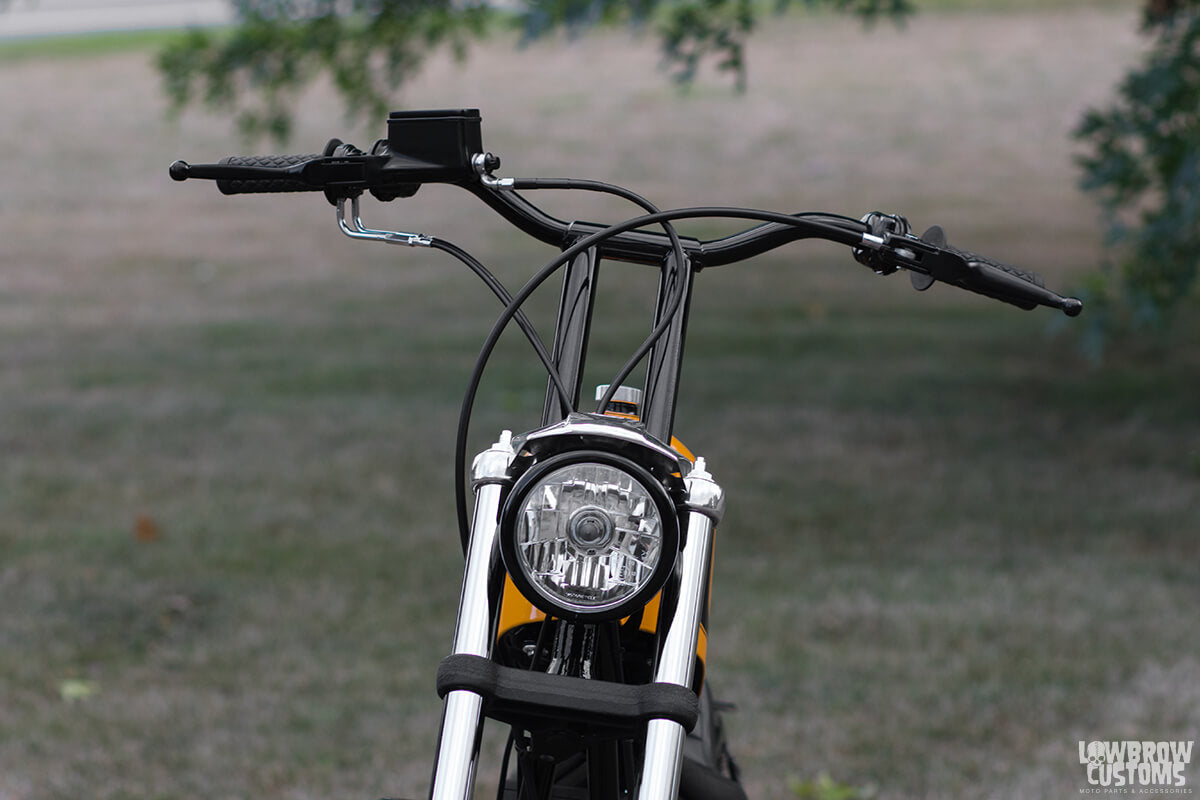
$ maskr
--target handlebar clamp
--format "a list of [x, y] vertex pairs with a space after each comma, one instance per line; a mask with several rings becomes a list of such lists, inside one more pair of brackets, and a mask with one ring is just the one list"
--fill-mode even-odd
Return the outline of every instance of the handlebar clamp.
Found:
[[859, 262], [881, 275], [891, 275], [903, 266], [896, 262], [887, 251], [885, 246], [890, 237], [903, 237], [911, 234], [911, 226], [904, 216], [875, 211], [867, 214], [861, 220], [870, 230], [864, 237], [864, 243], [872, 243], [875, 247], [856, 247], [852, 249], [853, 256]]

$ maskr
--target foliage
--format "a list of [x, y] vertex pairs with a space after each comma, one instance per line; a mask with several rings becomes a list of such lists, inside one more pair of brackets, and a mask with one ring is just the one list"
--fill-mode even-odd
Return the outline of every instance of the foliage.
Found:
[[[1104, 210], [1113, 257], [1102, 269], [1088, 277], [1082, 289], [1088, 309], [1087, 348], [1098, 354], [1113, 335], [1131, 326], [1164, 325], [1184, 298], [1194, 294], [1200, 247], [1200, 0], [1147, 0], [1143, 28], [1155, 38], [1143, 64], [1128, 73], [1111, 107], [1088, 111], [1075, 133], [1087, 150], [1080, 158], [1084, 188], [1097, 194]], [[158, 63], [175, 110], [197, 101], [232, 115], [245, 135], [286, 139], [300, 90], [320, 74], [329, 74], [352, 115], [382, 116], [395, 89], [414, 74], [428, 54], [445, 46], [462, 58], [472, 40], [486, 34], [498, 12], [481, 0], [234, 0], [238, 24], [228, 31], [192, 30], [162, 50]], [[561, 30], [575, 36], [600, 23], [655, 30], [668, 68], [681, 84], [693, 81], [701, 65], [712, 64], [732, 77], [739, 91], [747, 84], [746, 43], [765, 14], [795, 6], [826, 7], [858, 15], [868, 22], [884, 16], [900, 20], [913, 9], [913, 0], [775, 0], [771, 6], [754, 0], [527, 0], [516, 14], [526, 42]]]
[[[234, 112], [239, 126], [248, 137], [266, 133], [281, 141], [289, 132], [296, 93], [318, 75], [327, 72], [352, 111], [376, 114], [386, 111], [387, 91], [415, 72], [429, 50], [448, 45], [458, 56], [465, 53], [468, 40], [485, 32], [488, 10], [485, 4], [432, 0], [235, 0], [236, 27], [230, 32], [193, 29], [160, 52], [159, 63], [173, 107], [180, 109], [198, 97], [211, 107]], [[257, 104], [243, 105], [246, 94], [257, 95]]]
[[794, 796], [802, 800], [869, 800], [877, 795], [873, 786], [859, 787], [840, 783], [832, 778], [826, 773], [822, 772], [816, 779], [802, 780], [793, 778], [789, 782], [789, 788]]
[[1091, 347], [1098, 351], [1113, 334], [1131, 326], [1161, 326], [1190, 295], [1193, 299], [1200, 258], [1200, 0], [1155, 1], [1147, 4], [1142, 27], [1155, 38], [1142, 64], [1129, 73], [1119, 87], [1116, 101], [1107, 109], [1087, 111], [1075, 134], [1088, 146], [1088, 152], [1079, 159], [1084, 171], [1083, 186], [1099, 198], [1105, 211], [1109, 241], [1114, 247], [1114, 258], [1101, 273], [1091, 276], [1085, 289], [1091, 320]]
[[[158, 64], [175, 111], [197, 100], [215, 109], [233, 113], [241, 130], [250, 137], [266, 133], [281, 141], [289, 134], [294, 102], [300, 90], [321, 73], [330, 74], [350, 113], [378, 115], [387, 109], [389, 94], [417, 71], [426, 55], [445, 45], [462, 58], [471, 39], [485, 34], [495, 13], [486, 2], [445, 0], [234, 0], [237, 25], [229, 32], [194, 29], [162, 50]], [[574, 34], [598, 23], [622, 23], [638, 28], [656, 24], [666, 60], [682, 83], [692, 79], [701, 63], [714, 60], [720, 69], [733, 73], [739, 89], [746, 85], [745, 41], [763, 12], [754, 0], [530, 0], [518, 14], [527, 41], [563, 28]], [[911, 10], [910, 0], [801, 0], [807, 6], [828, 6], [872, 20], [881, 16], [901, 17]], [[778, 12], [793, 4], [792, 0], [775, 0]]]
[[[675, 78], [682, 83], [690, 83], [702, 63], [713, 60], [720, 70], [733, 73], [739, 92], [746, 87], [745, 43], [761, 16], [763, 4], [748, 0], [587, 0], [530, 0], [524, 15], [526, 35], [535, 37], [561, 26], [575, 32], [597, 21], [630, 21], [636, 26], [643, 26], [656, 18], [665, 61], [675, 70]], [[910, 0], [802, 0], [803, 5], [810, 7], [825, 6], [856, 14], [868, 21], [887, 15], [900, 18], [913, 10]], [[778, 13], [797, 3], [792, 0], [775, 0], [774, 9]]]

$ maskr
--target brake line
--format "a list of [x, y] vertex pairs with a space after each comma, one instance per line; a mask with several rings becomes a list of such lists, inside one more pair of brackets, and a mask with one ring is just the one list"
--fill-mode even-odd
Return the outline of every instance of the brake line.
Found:
[[[429, 246], [447, 253], [458, 259], [480, 278], [500, 301], [507, 307], [512, 301], [512, 297], [502, 283], [477, 259], [464, 250], [449, 242], [432, 236], [429, 241]], [[530, 343], [546, 370], [565, 407], [571, 405], [570, 395], [562, 381], [561, 377], [536, 330], [524, 312], [519, 310], [515, 316], [515, 320]]]
[[[669, 328], [672, 319], [684, 297], [686, 284], [681, 278], [681, 272], [684, 267], [682, 244], [677, 232], [669, 223], [664, 223], [663, 227], [671, 241], [673, 253], [666, 288], [671, 289], [670, 279], [674, 278], [676, 290], [672, 292], [658, 324], [609, 383], [609, 388], [599, 402], [596, 413], [603, 414], [618, 388]], [[642, 196], [623, 187], [596, 181], [572, 179], [514, 179], [513, 189], [577, 189], [607, 193], [621, 197], [639, 206], [651, 214], [658, 213], [660, 209]]]
[[[466, 475], [467, 441], [474, 402], [484, 371], [500, 335], [514, 317], [521, 313], [521, 306], [544, 281], [568, 261], [561, 254], [530, 280], [508, 304], [493, 328], [476, 362], [461, 409], [455, 447], [454, 474], [456, 512], [461, 545], [465, 555], [469, 546], [470, 532], [467, 505]], [[623, 187], [598, 181], [574, 179], [513, 179], [510, 188], [579, 190], [610, 194], [627, 200], [653, 215], [662, 213], [654, 204], [640, 195]], [[685, 283], [676, 273], [676, 283], [680, 288], [671, 299], [668, 312], [639, 349], [639, 353], [647, 352], [666, 331], [670, 320], [682, 300]], [[673, 258], [668, 262], [673, 273], [683, 269], [684, 257], [682, 242], [667, 218], [660, 221], [672, 244]], [[559, 392], [564, 408], [573, 409], [575, 405], [558, 378]], [[543, 361], [552, 377], [559, 375], [548, 357]], [[572, 258], [587, 248], [578, 248], [578, 242], [563, 252], [573, 252]], [[626, 376], [640, 359], [640, 354], [623, 372]], [[612, 386], [603, 404], [611, 398]], [[604, 240], [594, 235], [586, 239]]]
[[[474, 366], [461, 408], [455, 448], [455, 495], [460, 539], [465, 552], [469, 544], [470, 534], [465, 483], [467, 440], [470, 418], [485, 367], [503, 332], [532, 293], [555, 272], [582, 252], [612, 237], [634, 229], [684, 219], [709, 218], [747, 219], [778, 223], [786, 226], [811, 229], [821, 238], [847, 245], [860, 244], [862, 234], [835, 225], [816, 222], [805, 217], [746, 208], [726, 207], [696, 207], [657, 212], [629, 219], [582, 238], [564, 250], [527, 281], [500, 315], [486, 339]], [[682, 252], [677, 260], [682, 269]]]

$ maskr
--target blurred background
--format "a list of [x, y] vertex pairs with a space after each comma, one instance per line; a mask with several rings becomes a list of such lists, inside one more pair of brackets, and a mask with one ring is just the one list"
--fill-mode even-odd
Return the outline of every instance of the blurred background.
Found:
[[[11, 36], [0, 42], [0, 733], [0, 799], [183, 797], [370, 798], [426, 794], [440, 710], [433, 673], [450, 646], [461, 568], [452, 501], [452, 446], [461, 390], [499, 306], [480, 284], [442, 255], [353, 242], [337, 233], [332, 208], [318, 195], [222, 198], [211, 184], [171, 182], [168, 164], [278, 148], [242, 139], [230, 115], [193, 106], [171, 116], [155, 57], [179, 32], [160, 30]], [[1079, 740], [1199, 738], [1200, 430], [1196, 320], [1112, 344], [1102, 360], [1085, 357], [1068, 321], [1047, 310], [1029, 313], [941, 286], [917, 295], [903, 276], [877, 278], [835, 246], [809, 243], [698, 276], [676, 432], [725, 485], [730, 507], [718, 538], [708, 674], [729, 713], [731, 744], [752, 798], [1064, 798], [1087, 787]], [[1139, 2], [926, 2], [902, 27], [801, 8], [766, 21], [747, 46], [745, 92], [708, 66], [682, 91], [663, 71], [655, 37], [600, 27], [579, 38], [553, 34], [518, 48], [519, 33], [499, 24], [460, 61], [439, 51], [391, 99], [395, 108], [480, 107], [485, 147], [502, 157], [505, 176], [594, 178], [626, 185], [664, 207], [714, 204], [861, 214], [877, 209], [946, 228], [951, 243], [1041, 272], [1055, 289], [1078, 288], [1108, 255], [1096, 202], [1081, 192], [1073, 132], [1087, 108], [1105, 104], [1145, 48]], [[453, 187], [424, 187], [412, 200], [364, 204], [365, 223], [442, 236], [478, 255], [513, 287], [552, 257]], [[487, 375], [471, 448], [538, 422], [546, 382], [526, 343], [506, 340]], [[648, 331], [654, 276], [619, 263], [605, 268], [590, 373], [601, 384]], [[366, 146], [384, 134], [383, 120], [348, 120], [331, 81], [320, 78], [294, 102], [290, 152], [318, 152], [332, 135]], [[550, 194], [536, 198], [561, 217], [611, 221], [631, 215], [622, 205]], [[549, 287], [531, 312], [547, 327], [558, 289]], [[723, 227], [683, 228], [706, 238]], [[221, 21], [192, 17], [152, 26]]]

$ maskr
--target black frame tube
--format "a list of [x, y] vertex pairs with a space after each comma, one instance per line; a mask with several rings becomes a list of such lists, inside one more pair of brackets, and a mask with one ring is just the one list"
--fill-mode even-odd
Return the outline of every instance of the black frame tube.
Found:
[[570, 407], [564, 407], [562, 398], [552, 380], [548, 381], [547, 391], [542, 420], [543, 425], [549, 425], [564, 418], [579, 406], [582, 383], [594, 306], [600, 257], [596, 249], [592, 248], [581, 253], [568, 264], [564, 271], [563, 284], [554, 334], [552, 362], [570, 401]]
[[[664, 334], [654, 345], [649, 355], [649, 362], [640, 415], [648, 434], [664, 442], [670, 442], [674, 421], [694, 276], [693, 262], [685, 256], [684, 264], [676, 265], [672, 256], [663, 267], [660, 279], [654, 321], [655, 329], [663, 321], [673, 299], [678, 293], [682, 299], [675, 308], [668, 327]], [[683, 281], [683, 286], [676, 286], [673, 281]]]

